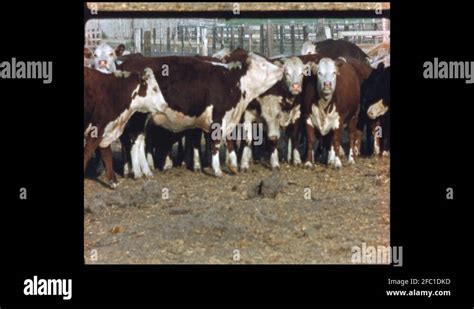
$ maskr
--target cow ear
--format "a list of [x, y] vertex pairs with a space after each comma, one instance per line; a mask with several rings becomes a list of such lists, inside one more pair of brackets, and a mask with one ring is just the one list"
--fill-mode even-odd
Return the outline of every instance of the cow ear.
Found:
[[343, 57], [338, 57], [340, 58], [336, 59], [335, 63], [337, 67], [341, 67], [343, 64], [347, 63], [347, 60]]
[[283, 64], [280, 60], [276, 60], [272, 62], [274, 63], [272, 64], [274, 64], [281, 68], [282, 66], [283, 68]]
[[115, 53], [117, 57], [123, 56], [122, 55], [125, 50], [125, 48], [124, 44], [121, 44], [117, 46], [115, 50]]
[[84, 48], [84, 58], [89, 59], [91, 59], [93, 55], [93, 53], [89, 48], [85, 47]]

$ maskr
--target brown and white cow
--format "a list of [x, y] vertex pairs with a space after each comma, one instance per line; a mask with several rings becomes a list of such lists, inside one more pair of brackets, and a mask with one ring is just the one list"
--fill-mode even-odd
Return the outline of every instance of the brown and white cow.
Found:
[[340, 159], [341, 153], [341, 145], [343, 128], [348, 127], [349, 133], [349, 154], [348, 161], [350, 164], [355, 163], [354, 158], [354, 153], [355, 143], [357, 136], [357, 123], [360, 100], [360, 88], [361, 82], [356, 70], [344, 58], [335, 60], [328, 58], [323, 58], [317, 64], [313, 63], [313, 75], [308, 78], [305, 86], [303, 116], [306, 122], [307, 144], [307, 156], [305, 166], [312, 167], [314, 163], [314, 148], [316, 136], [315, 129], [322, 137], [329, 136], [330, 149], [328, 156], [328, 164], [338, 168], [343, 167]]
[[147, 112], [160, 112], [166, 109], [167, 105], [152, 70], [148, 68], [143, 69], [140, 74], [118, 71], [111, 74], [107, 74], [88, 68], [84, 68], [84, 125], [85, 129], [84, 172], [87, 164], [96, 148], [100, 147], [103, 161], [106, 168], [107, 179], [112, 189], [118, 185], [112, 166], [112, 156], [111, 143], [121, 135], [127, 122], [136, 111]]
[[269, 62], [262, 56], [239, 49], [226, 56], [226, 63], [206, 61], [192, 57], [145, 57], [124, 62], [121, 68], [125, 70], [134, 70], [149, 66], [153, 69], [169, 106], [164, 112], [153, 114], [153, 123], [174, 132], [180, 132], [186, 129], [199, 128], [210, 134], [213, 141], [212, 158], [212, 167], [216, 176], [222, 176], [219, 158], [219, 150], [221, 141], [227, 141], [227, 166], [232, 173], [237, 173], [237, 158], [233, 143], [229, 141], [232, 132], [238, 123], [248, 104], [254, 99], [274, 85], [283, 76], [283, 69]]
[[284, 129], [288, 137], [288, 162], [292, 161], [295, 166], [301, 164], [301, 159], [297, 145], [298, 128], [300, 127], [299, 120], [301, 112], [301, 107], [303, 83], [304, 77], [311, 74], [310, 62], [317, 62], [323, 56], [319, 55], [307, 55], [287, 58], [274, 59], [275, 63], [284, 68], [284, 78], [255, 100], [257, 104], [251, 104], [244, 116], [244, 124], [249, 133], [247, 134], [241, 160], [241, 170], [247, 170], [252, 157], [250, 144], [251, 138], [251, 122], [256, 121], [262, 121], [266, 124], [267, 130], [267, 136], [271, 155], [270, 162], [272, 169], [279, 168], [279, 160], [278, 151], [276, 147], [277, 142], [280, 136], [280, 128]]

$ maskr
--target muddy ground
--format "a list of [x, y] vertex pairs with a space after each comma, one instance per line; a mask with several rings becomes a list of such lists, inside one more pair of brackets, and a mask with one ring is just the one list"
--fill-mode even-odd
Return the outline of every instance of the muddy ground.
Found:
[[283, 162], [279, 172], [272, 172], [265, 164], [255, 163], [251, 171], [234, 176], [226, 174], [221, 178], [215, 178], [207, 168], [201, 173], [195, 173], [184, 168], [174, 168], [165, 172], [156, 171], [153, 179], [136, 180], [119, 178], [119, 187], [115, 190], [109, 189], [100, 182], [103, 178], [85, 180], [84, 258], [87, 264], [151, 264], [210, 263], [215, 264], [252, 263], [351, 263], [351, 246], [361, 246], [363, 242], [373, 246], [389, 246], [389, 175], [389, 157], [358, 158], [355, 165], [349, 166], [344, 158], [342, 170], [336, 170], [320, 165], [311, 170], [291, 166]]

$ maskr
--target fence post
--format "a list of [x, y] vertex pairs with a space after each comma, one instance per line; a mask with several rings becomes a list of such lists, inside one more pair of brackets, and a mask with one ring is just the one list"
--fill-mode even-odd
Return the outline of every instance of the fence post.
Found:
[[142, 47], [141, 30], [143, 29], [135, 29], [134, 34], [134, 38], [135, 52], [140, 53], [142, 52]]
[[266, 39], [267, 47], [267, 57], [271, 57], [273, 48], [273, 28], [272, 24], [268, 23], [267, 24], [267, 36], [266, 34], [267, 40]]
[[237, 47], [244, 48], [244, 27], [241, 25], [239, 28], [239, 46]]
[[306, 42], [308, 39], [308, 28], [305, 24], [303, 27], [303, 42]]
[[184, 27], [182, 26], [180, 26], [179, 31], [180, 29], [179, 33], [181, 34], [181, 53], [184, 53], [184, 38], [185, 40], [184, 33]]
[[199, 54], [200, 50], [200, 37], [201, 33], [200, 31], [200, 27], [196, 27], [196, 53]]
[[280, 54], [283, 54], [284, 52], [284, 25], [280, 25]]
[[202, 30], [202, 34], [202, 36], [201, 34], [203, 44], [202, 45], [202, 49], [201, 54], [204, 56], [208, 56], [208, 42], [207, 33], [207, 29], [208, 28], [204, 27], [200, 29]]
[[220, 27], [220, 49], [223, 49], [224, 47], [224, 27]]
[[260, 52], [263, 56], [264, 52], [264, 25], [262, 25], [264, 24], [260, 25]]
[[230, 49], [233, 50], [234, 48], [234, 30], [232, 25], [230, 28], [228, 28], [230, 31]]
[[167, 27], [167, 44], [166, 42], [167, 49], [167, 53], [170, 53], [171, 51], [171, 33], [170, 33], [171, 31], [170, 27]]
[[248, 48], [249, 52], [252, 52], [252, 31], [250, 26], [248, 27], [249, 37]]
[[294, 25], [291, 25], [290, 28], [291, 44], [291, 52], [293, 56], [295, 53], [295, 30]]
[[212, 43], [212, 52], [215, 53], [216, 49], [217, 33], [217, 31], [216, 26], [213, 26], [212, 31], [212, 37], [213, 35]]

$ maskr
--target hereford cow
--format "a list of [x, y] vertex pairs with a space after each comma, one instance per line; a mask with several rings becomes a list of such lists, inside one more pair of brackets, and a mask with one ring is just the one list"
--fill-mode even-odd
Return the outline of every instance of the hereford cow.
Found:
[[330, 148], [328, 156], [328, 164], [338, 168], [343, 167], [340, 159], [341, 153], [341, 145], [343, 128], [348, 127], [349, 131], [349, 154], [348, 161], [350, 164], [355, 163], [354, 158], [354, 148], [357, 135], [357, 118], [359, 109], [360, 97], [360, 88], [361, 82], [356, 71], [353, 66], [344, 59], [333, 60], [329, 58], [323, 58], [317, 63], [312, 64], [312, 75], [307, 78], [305, 82], [303, 105], [303, 118], [306, 123], [307, 145], [307, 154], [305, 166], [312, 167], [314, 162], [315, 128], [321, 137], [328, 136], [329, 140]]
[[293, 157], [293, 164], [297, 165], [301, 164], [301, 160], [299, 152], [297, 148], [297, 141], [300, 113], [301, 97], [304, 76], [310, 75], [310, 71], [309, 62], [317, 62], [322, 57], [319, 55], [308, 55], [295, 57], [276, 59], [274, 63], [278, 64], [284, 68], [284, 78], [255, 100], [258, 105], [252, 104], [246, 112], [244, 119], [245, 128], [249, 131], [245, 140], [241, 163], [241, 170], [247, 170], [252, 157], [250, 144], [251, 136], [251, 122], [260, 120], [266, 124], [267, 130], [266, 136], [268, 140], [270, 153], [271, 153], [270, 162], [272, 169], [279, 168], [279, 160], [278, 151], [276, 147], [280, 134], [280, 128], [285, 129], [288, 137], [288, 163]]
[[153, 72], [150, 68], [145, 68], [141, 73], [115, 72], [111, 74], [104, 74], [96, 70], [84, 68], [84, 121], [85, 133], [84, 172], [87, 164], [96, 148], [100, 147], [103, 161], [106, 168], [107, 179], [112, 189], [118, 185], [112, 166], [112, 156], [111, 143], [120, 136], [127, 122], [136, 111], [147, 112], [157, 112], [164, 111], [167, 106]]
[[121, 56], [125, 48], [123, 44], [118, 45], [115, 51], [109, 44], [103, 43], [96, 47], [92, 55], [93, 67], [98, 70], [104, 73], [110, 73], [116, 71], [116, 64], [117, 58]]
[[[213, 142], [212, 157], [212, 167], [216, 176], [222, 176], [219, 159], [219, 150], [221, 141], [229, 140], [231, 134], [247, 106], [251, 101], [274, 85], [283, 76], [283, 69], [269, 62], [262, 56], [239, 49], [226, 56], [226, 63], [206, 61], [192, 57], [161, 57], [137, 59], [126, 61], [121, 65], [124, 70], [134, 70], [150, 66], [156, 73], [157, 78], [169, 106], [164, 112], [154, 114], [152, 119], [155, 124], [174, 132], [180, 132], [186, 129], [199, 128], [211, 134]], [[237, 158], [233, 143], [227, 142], [227, 166], [232, 173], [237, 173]]]

